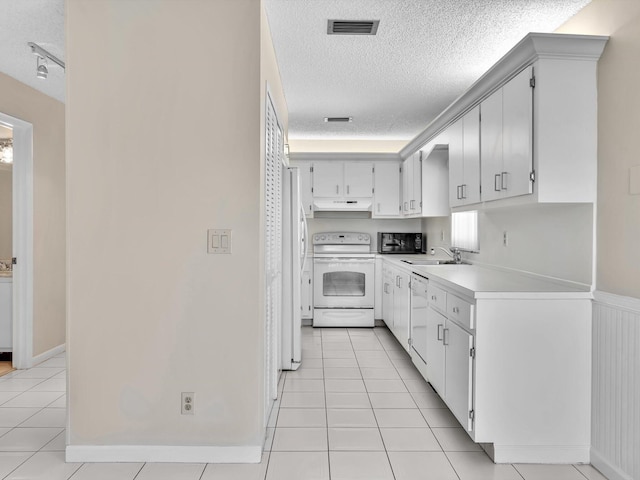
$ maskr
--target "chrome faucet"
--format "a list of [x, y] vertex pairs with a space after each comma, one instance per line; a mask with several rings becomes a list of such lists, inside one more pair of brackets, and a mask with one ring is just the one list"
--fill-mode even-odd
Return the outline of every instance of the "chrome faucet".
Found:
[[459, 248], [453, 247], [451, 247], [448, 251], [446, 248], [442, 247], [436, 247], [442, 250], [449, 255], [456, 264], [458, 264], [462, 263], [461, 258], [461, 252]]

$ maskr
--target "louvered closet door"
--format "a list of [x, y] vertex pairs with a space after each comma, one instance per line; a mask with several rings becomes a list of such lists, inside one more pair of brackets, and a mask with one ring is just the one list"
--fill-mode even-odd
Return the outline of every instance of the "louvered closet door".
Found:
[[265, 203], [265, 283], [266, 287], [265, 308], [265, 416], [269, 415], [273, 401], [277, 396], [277, 387], [279, 364], [278, 358], [281, 309], [282, 277], [281, 273], [282, 257], [282, 173], [283, 145], [282, 132], [270, 97], [267, 93], [267, 98], [265, 126]]

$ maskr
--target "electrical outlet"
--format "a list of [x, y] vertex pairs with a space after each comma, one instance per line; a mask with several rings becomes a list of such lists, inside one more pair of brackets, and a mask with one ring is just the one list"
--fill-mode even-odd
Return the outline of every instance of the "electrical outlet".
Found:
[[503, 246], [508, 246], [508, 235], [507, 231], [504, 231], [503, 234]]
[[181, 392], [181, 415], [194, 415], [194, 392]]

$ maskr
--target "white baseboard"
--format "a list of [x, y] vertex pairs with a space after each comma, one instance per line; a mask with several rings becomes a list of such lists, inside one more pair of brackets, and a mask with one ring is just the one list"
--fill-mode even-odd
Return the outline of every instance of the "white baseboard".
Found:
[[142, 445], [68, 445], [66, 449], [66, 462], [125, 462], [186, 463], [260, 463], [262, 456], [262, 446], [164, 446]]
[[601, 453], [591, 448], [591, 464], [610, 480], [634, 480], [631, 476], [622, 471], [616, 466], [610, 463]]
[[537, 446], [533, 445], [515, 446], [510, 445], [506, 446], [493, 444], [493, 459], [495, 463], [527, 463], [540, 464], [544, 463], [555, 464], [565, 464], [586, 463], [590, 462], [590, 446]]
[[49, 359], [59, 354], [64, 352], [66, 349], [66, 344], [61, 344], [32, 358], [32, 367], [44, 362]]

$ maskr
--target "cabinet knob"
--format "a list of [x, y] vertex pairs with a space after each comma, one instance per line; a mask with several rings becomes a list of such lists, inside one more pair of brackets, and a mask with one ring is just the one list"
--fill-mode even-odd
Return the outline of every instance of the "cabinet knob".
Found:
[[459, 308], [457, 307], [453, 307], [453, 313], [457, 313], [455, 314], [459, 313]]

